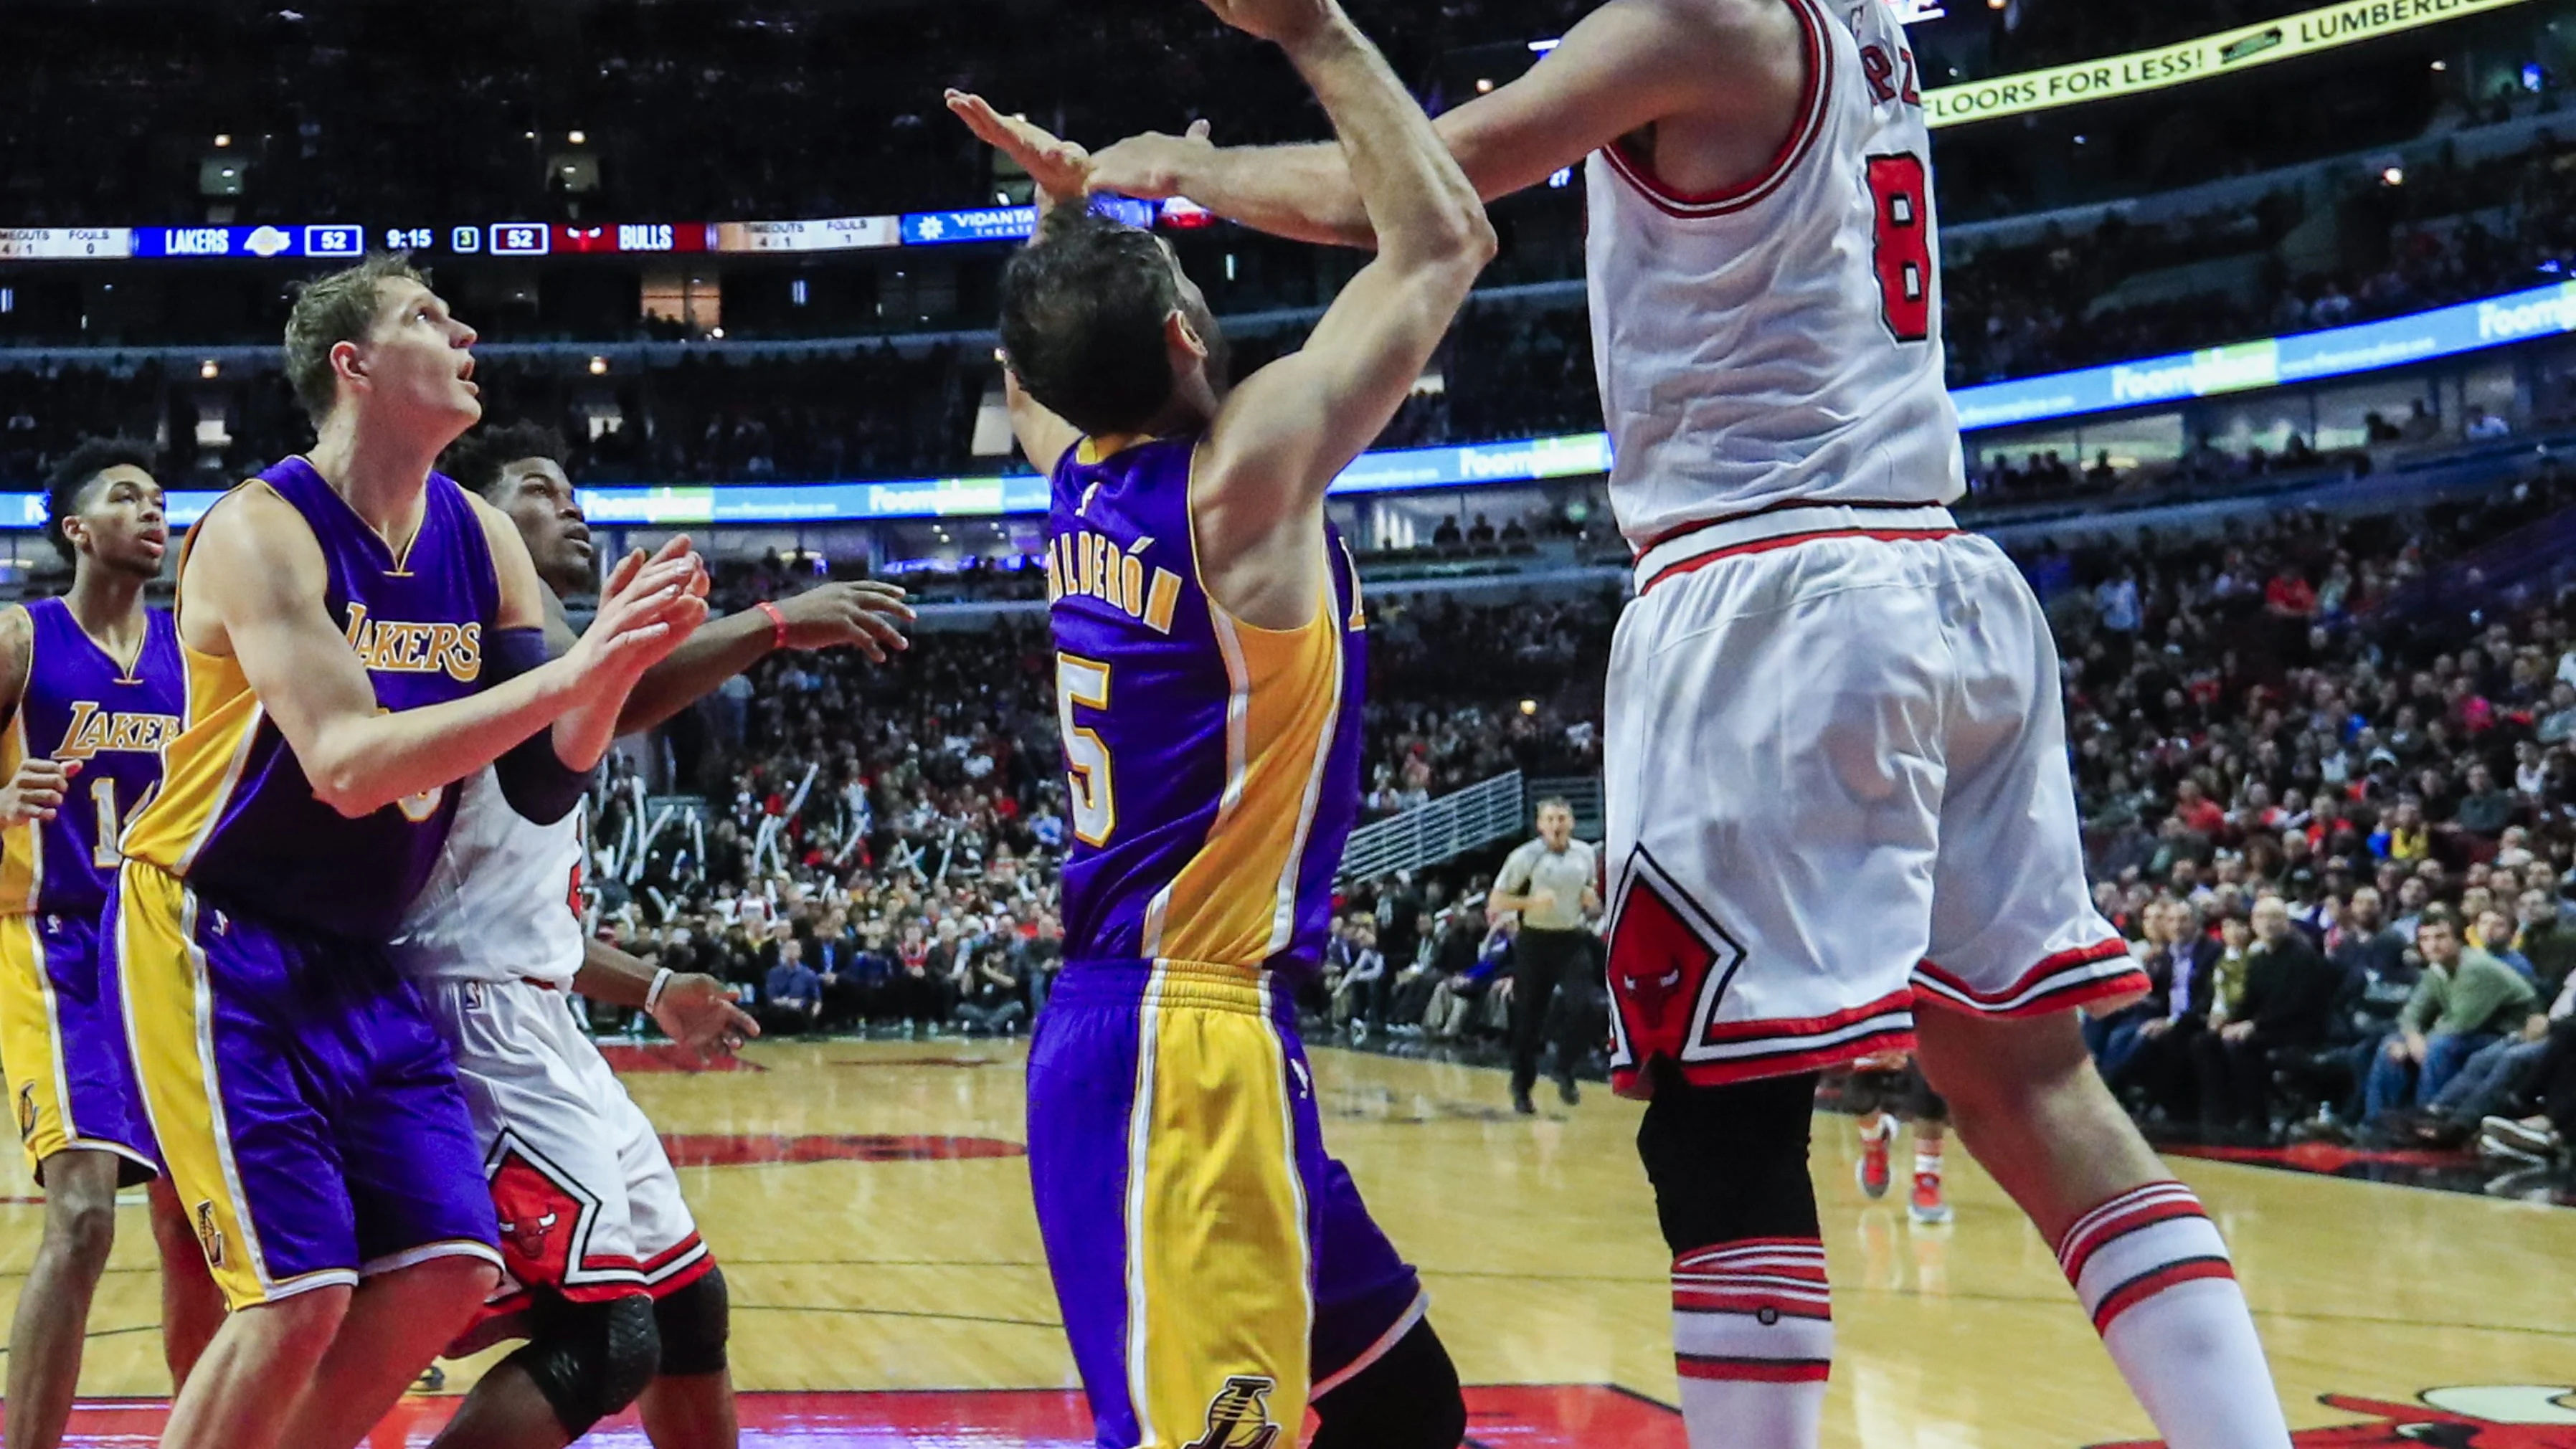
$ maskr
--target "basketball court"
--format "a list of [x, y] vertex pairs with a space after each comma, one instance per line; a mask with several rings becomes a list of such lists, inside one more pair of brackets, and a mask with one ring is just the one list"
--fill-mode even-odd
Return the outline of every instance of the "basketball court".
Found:
[[[1028, 1199], [1018, 1044], [934, 1042], [760, 1044], [731, 1072], [681, 1072], [656, 1048], [614, 1048], [632, 1090], [669, 1137], [682, 1179], [730, 1282], [747, 1446], [1073, 1446], [1089, 1442]], [[1601, 1446], [1682, 1449], [1669, 1335], [1667, 1259], [1631, 1143], [1640, 1109], [1593, 1087], [1579, 1107], [1514, 1118], [1500, 1072], [1336, 1050], [1313, 1054], [1328, 1133], [1391, 1234], [1425, 1272], [1437, 1321], [1470, 1388], [1471, 1443], [1501, 1449]], [[2436, 1444], [2461, 1449], [2568, 1449], [2576, 1444], [2576, 1324], [2560, 1269], [2576, 1258], [2576, 1210], [2235, 1163], [2175, 1160], [2230, 1240], [2294, 1425], [2310, 1445]], [[1963, 1153], [1951, 1158], [1954, 1225], [1915, 1229], [1900, 1198], [1865, 1203], [1853, 1184], [1851, 1123], [1820, 1116], [1816, 1160], [1841, 1336], [1823, 1442], [1830, 1449], [2067, 1449], [2153, 1440], [2045, 1246]], [[149, 1444], [165, 1395], [150, 1244], [140, 1194], [128, 1194], [113, 1263], [94, 1308], [82, 1392], [71, 1443]], [[0, 1281], [12, 1299], [36, 1246], [42, 1208], [14, 1155], [0, 1212]], [[376, 1436], [382, 1449], [426, 1440], [453, 1400], [412, 1399]], [[599, 1430], [593, 1443], [642, 1446], [631, 1413]], [[479, 1360], [447, 1367], [449, 1393], [470, 1385]]]

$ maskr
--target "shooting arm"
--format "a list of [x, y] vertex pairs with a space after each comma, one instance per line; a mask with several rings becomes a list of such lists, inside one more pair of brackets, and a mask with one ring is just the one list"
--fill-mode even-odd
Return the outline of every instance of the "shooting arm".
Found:
[[[1722, 44], [1730, 16], [1709, 17], [1666, 0], [1612, 0], [1579, 23], [1527, 75], [1442, 115], [1435, 128], [1483, 199], [1519, 192], [1654, 121], [1705, 104], [1730, 77], [1708, 62]], [[1219, 148], [1188, 138], [1149, 135], [1111, 147], [1096, 158], [1098, 188], [1151, 197], [1182, 196], [1256, 230], [1307, 241], [1361, 247], [1375, 245], [1375, 230], [1341, 145]]]
[[1328, 484], [1384, 429], [1409, 393], [1497, 244], [1474, 189], [1376, 48], [1339, 12], [1285, 48], [1337, 128], [1355, 186], [1380, 244], [1377, 255], [1336, 298], [1302, 351], [1255, 374], [1234, 394], [1211, 428], [1193, 482], [1193, 524], [1223, 604], [1238, 607], [1222, 577], [1233, 562], [1281, 537], [1285, 524], [1318, 516]]

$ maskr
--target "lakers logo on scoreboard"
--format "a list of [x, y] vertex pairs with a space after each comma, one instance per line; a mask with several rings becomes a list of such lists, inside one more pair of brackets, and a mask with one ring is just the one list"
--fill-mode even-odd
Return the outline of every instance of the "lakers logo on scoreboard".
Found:
[[220, 1270], [225, 1266], [226, 1250], [224, 1234], [216, 1219], [214, 1205], [211, 1200], [202, 1200], [196, 1205], [194, 1214], [196, 1231], [208, 1266], [213, 1270]]
[[1276, 1381], [1268, 1376], [1240, 1375], [1230, 1377], [1208, 1407], [1205, 1432], [1184, 1449], [1272, 1449], [1281, 1434], [1281, 1427], [1271, 1420], [1267, 1399], [1276, 1389]]
[[[2576, 1442], [2576, 1389], [2567, 1386], [2487, 1385], [2425, 1390], [2417, 1404], [2389, 1403], [2345, 1395], [2323, 1395], [2320, 1402], [2335, 1410], [2368, 1417], [2362, 1422], [2293, 1432], [2291, 1442], [2300, 1449], [2362, 1449], [2434, 1446], [2438, 1449], [2561, 1449]], [[2162, 1449], [2152, 1441], [2099, 1446], [2095, 1449]]]

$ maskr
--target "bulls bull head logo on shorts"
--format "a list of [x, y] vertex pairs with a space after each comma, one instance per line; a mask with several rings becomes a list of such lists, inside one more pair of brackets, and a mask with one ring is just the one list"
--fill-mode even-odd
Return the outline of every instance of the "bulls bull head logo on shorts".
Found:
[[559, 1220], [559, 1214], [552, 1209], [523, 1222], [510, 1221], [499, 1223], [499, 1232], [520, 1254], [531, 1260], [542, 1259], [546, 1239]]

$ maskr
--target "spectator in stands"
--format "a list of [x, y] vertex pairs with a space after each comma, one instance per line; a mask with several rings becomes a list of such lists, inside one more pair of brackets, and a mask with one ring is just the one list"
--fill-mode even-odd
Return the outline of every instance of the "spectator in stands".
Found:
[[2189, 1043], [2204, 1029], [2213, 1001], [2214, 975], [2210, 968], [2220, 952], [2219, 943], [2200, 927], [2197, 907], [2181, 899], [2150, 899], [2140, 913], [2141, 938], [2136, 945], [2151, 984], [2148, 997], [2128, 1008], [2086, 1024], [2099, 1069], [2116, 1095], [2151, 1106], [2172, 1117], [2189, 1117], [2194, 1111], [2193, 1083], [2189, 1069]]
[[2515, 901], [2520, 928], [2513, 943], [2533, 968], [2534, 981], [2541, 995], [2554, 997], [2576, 970], [2576, 926], [2565, 920], [2558, 898], [2551, 892], [2537, 887], [2522, 891]]
[[773, 1034], [804, 1033], [819, 1025], [823, 1001], [823, 986], [820, 976], [802, 960], [802, 944], [782, 925], [774, 944], [776, 964], [768, 970], [758, 1016], [764, 1031]]
[[2530, 984], [2488, 954], [2467, 945], [2458, 912], [2437, 904], [2423, 911], [2416, 941], [2426, 969], [2399, 1018], [2398, 1028], [2379, 1051], [2364, 1085], [2364, 1121], [2376, 1122], [2394, 1108], [2428, 1104], [2471, 1056], [2528, 1017], [2537, 998]]
[[955, 1012], [958, 1020], [971, 1032], [1014, 1035], [1029, 1013], [1023, 954], [1016, 949], [1017, 941], [1006, 942], [988, 937], [967, 954], [969, 976]]
[[2190, 1050], [2199, 1079], [2200, 1119], [2205, 1140], [2272, 1140], [2269, 1101], [2274, 1066], [2289, 1054], [2310, 1052], [2327, 1039], [2341, 976], [2291, 923], [2287, 902], [2277, 895], [2264, 895], [2253, 905], [2250, 920], [2254, 943], [2249, 952], [2244, 989], [2225, 1022], [2194, 1039]]

